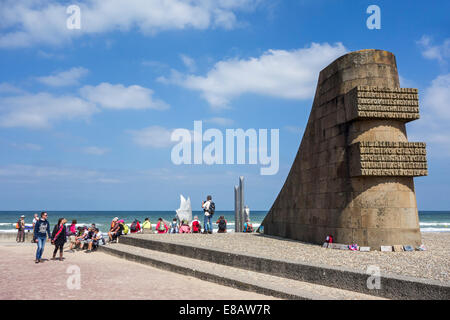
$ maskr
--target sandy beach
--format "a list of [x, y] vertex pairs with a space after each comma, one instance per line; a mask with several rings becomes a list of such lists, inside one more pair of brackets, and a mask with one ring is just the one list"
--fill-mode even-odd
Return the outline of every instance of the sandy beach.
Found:
[[[65, 252], [65, 261], [47, 260], [52, 256], [53, 247], [47, 243], [43, 256], [45, 260], [39, 264], [34, 263], [36, 245], [29, 243], [15, 244], [17, 243], [0, 243], [0, 280], [1, 284], [0, 300], [33, 299], [57, 299], [94, 300], [98, 299], [167, 300], [209, 300], [213, 299], [226, 300], [236, 300], [241, 299], [258, 300], [275, 299], [275, 298], [250, 292], [235, 289], [204, 281], [117, 258], [101, 252], [86, 253], [82, 251], [73, 253]], [[81, 285], [79, 290], [68, 288], [67, 283], [68, 279], [72, 274], [67, 273], [68, 268], [75, 265], [80, 268]]]

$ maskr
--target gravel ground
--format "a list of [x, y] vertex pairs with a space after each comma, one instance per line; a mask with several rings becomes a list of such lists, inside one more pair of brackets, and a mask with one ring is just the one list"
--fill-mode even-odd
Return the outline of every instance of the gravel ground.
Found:
[[[251, 292], [244, 291], [204, 281], [132, 262], [100, 252], [86, 253], [82, 251], [72, 253], [64, 252], [65, 261], [50, 260], [54, 247], [47, 243], [44, 251], [42, 263], [35, 264], [34, 260], [36, 245], [30, 243], [16, 244], [1, 243], [0, 251], [0, 300], [22, 299], [39, 300], [55, 299], [72, 300], [114, 299], [151, 300], [180, 300], [184, 299], [201, 300], [217, 299], [222, 300], [239, 300], [243, 299], [258, 300], [276, 299], [271, 297]], [[80, 289], [69, 289], [67, 285], [69, 277], [74, 275], [68, 272], [70, 266], [78, 266], [80, 273]]]
[[206, 235], [200, 234], [165, 234], [137, 235], [141, 237], [146, 237], [156, 240], [167, 241], [195, 246], [219, 249], [229, 252], [253, 255], [273, 259], [296, 262], [303, 262], [322, 265], [345, 267], [366, 272], [368, 266], [372, 265], [379, 266], [381, 273], [402, 275], [435, 280], [446, 283], [450, 283], [450, 232], [442, 232], [440, 233], [422, 233], [422, 240], [428, 251], [400, 252], [387, 252], [373, 251], [369, 252], [347, 251], [332, 249], [325, 249], [318, 245], [314, 245], [291, 240], [254, 234], [235, 233]]

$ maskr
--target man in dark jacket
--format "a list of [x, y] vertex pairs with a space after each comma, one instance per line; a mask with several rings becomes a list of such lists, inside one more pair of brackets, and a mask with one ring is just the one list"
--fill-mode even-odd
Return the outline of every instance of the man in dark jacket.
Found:
[[50, 229], [50, 225], [48, 221], [47, 222], [48, 215], [46, 212], [42, 212], [40, 220], [37, 221], [35, 225], [34, 232], [34, 237], [37, 244], [38, 245], [36, 253], [36, 263], [39, 263], [41, 259], [44, 249], [45, 243], [47, 239], [47, 234], [49, 239], [51, 239]]

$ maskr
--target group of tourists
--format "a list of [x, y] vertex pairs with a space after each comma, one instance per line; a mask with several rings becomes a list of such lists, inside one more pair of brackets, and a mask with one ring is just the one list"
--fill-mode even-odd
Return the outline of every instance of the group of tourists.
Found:
[[[72, 253], [75, 249], [86, 249], [86, 252], [89, 253], [100, 245], [106, 244], [101, 231], [93, 223], [90, 227], [84, 226], [77, 227], [77, 220], [72, 220], [70, 226], [66, 227], [67, 220], [64, 218], [59, 218], [52, 231], [48, 219], [48, 212], [42, 212], [40, 217], [40, 219], [36, 213], [33, 222], [33, 237], [32, 242], [37, 243], [36, 259], [35, 262], [40, 264], [46, 241], [50, 241], [55, 247], [53, 253], [52, 259], [56, 261], [56, 256], [59, 250], [59, 260], [63, 261], [63, 249], [65, 244], [69, 241], [70, 244], [69, 249]], [[20, 233], [21, 229], [17, 232]], [[23, 221], [23, 216], [21, 218]]]
[[[69, 251], [74, 252], [77, 248], [81, 250], [85, 248], [87, 253], [91, 252], [99, 246], [107, 244], [101, 231], [93, 223], [89, 226], [81, 226], [77, 227], [77, 219], [71, 222], [70, 226], [66, 227], [67, 220], [60, 217], [57, 223], [51, 231], [47, 212], [42, 212], [40, 217], [35, 213], [32, 226], [33, 234], [33, 243], [37, 243], [36, 259], [35, 263], [40, 263], [44, 249], [45, 243], [49, 240], [55, 247], [53, 253], [54, 261], [59, 250], [59, 260], [63, 261], [63, 249], [66, 242], [70, 242]], [[109, 243], [117, 242], [120, 236], [130, 233], [156, 233], [160, 234], [167, 233], [193, 233], [212, 234], [213, 230], [212, 223], [213, 216], [215, 212], [215, 204], [212, 200], [212, 198], [209, 194], [206, 201], [202, 201], [202, 206], [204, 213], [204, 218], [203, 231], [198, 216], [194, 216], [194, 219], [190, 222], [185, 219], [180, 220], [176, 218], [170, 223], [159, 217], [154, 232], [149, 217], [142, 223], [136, 218], [129, 227], [122, 218], [115, 217], [112, 221], [108, 233]], [[22, 215], [16, 225], [18, 232], [16, 242], [25, 242], [25, 216]], [[222, 214], [216, 221], [218, 228], [218, 233], [227, 233], [227, 221]], [[252, 225], [248, 219], [244, 225], [244, 232], [253, 232]]]

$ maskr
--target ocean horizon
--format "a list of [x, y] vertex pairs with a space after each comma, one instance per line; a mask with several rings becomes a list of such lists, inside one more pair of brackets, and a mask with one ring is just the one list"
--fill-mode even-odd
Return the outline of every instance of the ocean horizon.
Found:
[[[49, 216], [49, 221], [52, 226], [57, 223], [58, 219], [64, 217], [70, 224], [72, 220], [77, 220], [77, 226], [90, 225], [94, 222], [101, 232], [108, 232], [111, 221], [114, 217], [118, 217], [123, 220], [129, 225], [136, 219], [143, 222], [145, 218], [149, 218], [154, 228], [159, 217], [167, 221], [171, 221], [175, 216], [175, 210], [159, 211], [129, 211], [125, 210], [119, 211], [104, 211], [47, 211]], [[450, 211], [419, 211], [419, 222], [421, 232], [450, 232]], [[0, 211], [0, 232], [16, 232], [15, 225], [21, 215], [25, 215], [25, 224], [31, 224], [35, 213], [40, 213], [40, 211]], [[229, 211], [216, 211], [213, 220], [213, 227], [216, 231], [218, 226], [214, 223], [222, 214], [227, 221], [227, 229], [232, 232], [234, 231], [235, 223], [234, 211]], [[250, 211], [250, 218], [255, 230], [259, 227], [268, 211], [255, 211]], [[193, 211], [193, 217], [197, 215], [203, 226], [203, 211]]]

